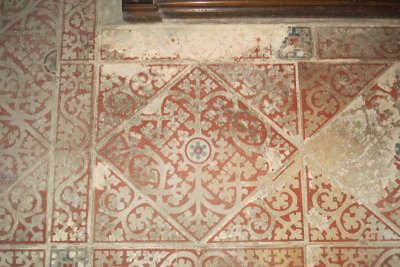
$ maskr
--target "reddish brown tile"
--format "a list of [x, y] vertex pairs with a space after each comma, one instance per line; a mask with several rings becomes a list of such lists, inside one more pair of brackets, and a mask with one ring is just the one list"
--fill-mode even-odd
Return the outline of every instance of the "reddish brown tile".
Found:
[[284, 170], [280, 175], [266, 185], [267, 187], [272, 188], [263, 196], [259, 196], [256, 201], [251, 202], [243, 207], [210, 241], [214, 243], [223, 242], [232, 242], [239, 241], [243, 242], [254, 241], [290, 241], [303, 240], [303, 219], [300, 172], [298, 164], [292, 164]]
[[364, 89], [386, 68], [386, 64], [362, 64], [358, 63], [346, 64], [314, 63], [299, 63], [299, 79], [302, 101], [303, 133], [305, 138], [312, 136], [337, 114], [341, 111], [353, 100], [358, 96], [360, 92]]
[[[126, 65], [106, 65], [101, 67], [100, 82], [100, 91], [98, 97], [98, 120], [97, 124], [98, 132], [98, 139], [100, 139], [124, 122], [128, 120], [139, 110], [145, 105], [185, 68], [185, 65], [173, 64], [132, 64]], [[121, 69], [126, 69], [126, 72], [121, 73]]]
[[324, 59], [347, 59], [351, 58], [358, 59], [400, 59], [400, 28], [396, 27], [317, 27], [316, 31], [317, 41], [317, 57]]
[[55, 158], [55, 175], [54, 186], [53, 209], [51, 236], [52, 242], [66, 242], [71, 243], [87, 241], [88, 237], [87, 221], [88, 219], [88, 183], [92, 176], [91, 174], [90, 165], [91, 160], [89, 152], [81, 151], [67, 152], [67, 153], [59, 151]]
[[368, 240], [369, 241], [389, 241], [400, 240], [400, 236], [371, 210], [363, 204], [359, 204], [354, 197], [346, 193], [337, 186], [327, 177], [314, 167], [308, 166], [306, 170], [307, 176], [308, 192], [307, 190], [308, 203], [309, 237], [311, 241], [334, 241], [338, 242]]
[[57, 150], [81, 150], [90, 148], [92, 136], [93, 107], [94, 85], [94, 66], [91, 64], [63, 64], [61, 67], [60, 88], [58, 108], [57, 138], [56, 143]]
[[87, 60], [94, 59], [95, 41], [96, 13], [96, 0], [65, 0], [63, 8], [63, 18], [62, 41], [62, 45], [61, 60]]
[[188, 240], [184, 236], [157, 211], [137, 192], [113, 172], [102, 162], [97, 163], [95, 182], [96, 186], [95, 199], [95, 241], [100, 242], [110, 242], [157, 241], [181, 242]]
[[358, 246], [356, 247], [312, 247], [308, 249], [307, 254], [309, 264], [308, 266], [318, 267], [339, 266], [354, 266], [377, 267], [392, 267], [397, 266], [400, 262], [400, 247], [364, 247]]
[[19, 243], [31, 244], [44, 243], [46, 240], [46, 228], [47, 190], [49, 175], [48, 162], [42, 162], [39, 166], [35, 167], [31, 172], [17, 181], [15, 185], [10, 188], [6, 191], [1, 192], [0, 203], [0, 244], [21, 244]]
[[241, 102], [236, 100], [231, 93], [224, 88], [202, 68], [196, 66], [192, 71], [176, 83], [168, 93], [157, 100], [155, 105], [150, 105], [131, 121], [127, 126], [100, 149], [101, 154], [130, 179], [133, 184], [156, 203], [161, 210], [172, 216], [197, 239], [204, 238], [207, 233], [260, 185], [268, 180], [268, 176], [279, 170], [297, 149], [271, 126], [261, 120]]
[[294, 135], [298, 135], [298, 109], [296, 91], [296, 79], [295, 66], [291, 64], [227, 64], [225, 65], [210, 65], [209, 67], [214, 71], [226, 82], [253, 107], [260, 111], [263, 114], [276, 123], [279, 127], [284, 129], [289, 134]]
[[128, 250], [96, 249], [94, 252], [94, 266], [102, 266], [106, 267], [117, 266], [144, 266], [146, 265], [158, 267], [165, 266], [217, 266], [221, 267], [236, 266], [286, 266], [299, 267], [304, 266], [303, 252], [303, 248], [261, 248], [236, 249], [192, 250], [162, 249]]
[[0, 250], [0, 266], [5, 267], [36, 267], [45, 266], [45, 251], [40, 249], [36, 250], [28, 249], [11, 249], [7, 250]]

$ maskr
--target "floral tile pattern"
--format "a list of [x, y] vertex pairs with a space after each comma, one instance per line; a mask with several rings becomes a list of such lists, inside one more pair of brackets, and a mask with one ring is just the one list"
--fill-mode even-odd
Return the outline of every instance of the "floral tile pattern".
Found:
[[95, 240], [102, 242], [125, 241], [183, 241], [187, 239], [153, 208], [152, 208], [140, 194], [130, 187], [123, 181], [103, 163], [98, 162], [96, 167], [96, 178], [95, 182], [96, 186], [95, 203], [96, 208], [95, 215]]
[[0, 2], [0, 266], [161, 266], [191, 267], [238, 266], [316, 266], [400, 266], [400, 95], [399, 28], [388, 22], [371, 21], [372, 26], [361, 27], [361, 22], [342, 24], [328, 22], [319, 27], [314, 23], [285, 24], [153, 25], [106, 25], [102, 20], [103, 0], [14, 0]]
[[202, 67], [196, 66], [172, 86], [169, 91], [157, 100], [159, 105], [145, 109], [120, 132], [100, 149], [101, 155], [111, 162], [141, 191], [155, 201], [162, 211], [172, 216], [197, 239], [201, 239], [222, 219], [263, 183], [288, 160], [297, 149], [271, 126], [260, 119], [240, 101], [236, 100], [231, 92], [226, 89]]
[[365, 63], [343, 64], [315, 63], [299, 63], [299, 70], [300, 75], [299, 80], [302, 100], [303, 130], [304, 138], [307, 138], [314, 134], [332, 118], [346, 107], [346, 105], [356, 98], [361, 91], [367, 86], [380, 74], [387, 68], [385, 64], [363, 64]]
[[48, 162], [42, 162], [28, 174], [16, 182], [12, 188], [7, 191], [3, 191], [0, 200], [0, 244], [32, 243], [30, 244], [43, 243], [46, 241], [46, 229], [47, 191], [49, 175]]
[[330, 266], [352, 266], [385, 267], [397, 266], [400, 261], [400, 247], [312, 247], [306, 252], [309, 259], [310, 266], [317, 266], [321, 267]]
[[317, 43], [317, 57], [325, 59], [346, 59], [350, 58], [359, 59], [400, 59], [400, 48], [399, 44], [400, 38], [400, 29], [396, 27], [316, 27]]
[[94, 252], [94, 263], [98, 266], [110, 267], [113, 266], [142, 266], [146, 265], [151, 266], [217, 266], [225, 267], [232, 266], [290, 266], [297, 267], [304, 266], [303, 250], [299, 248], [251, 248], [250, 249], [198, 250], [172, 250], [168, 249], [146, 250], [119, 250], [97, 249]]
[[96, 11], [96, 0], [87, 0], [83, 1], [79, 0], [64, 0], [63, 13], [62, 47], [61, 58], [63, 60], [83, 60], [94, 59], [95, 41]]
[[366, 206], [357, 202], [357, 200], [352, 196], [335, 187], [329, 178], [311, 166], [306, 167], [308, 189], [307, 193], [308, 203], [309, 232], [311, 241], [350, 241], [371, 240], [376, 241], [399, 240], [400, 236]]
[[27, 249], [22, 250], [14, 249], [5, 250], [1, 249], [0, 252], [0, 266], [9, 267], [45, 267], [45, 250], [25, 250]]
[[114, 66], [106, 65], [101, 67], [100, 86], [98, 100], [98, 139], [101, 139], [113, 129], [132, 117], [135, 112], [145, 105], [185, 68], [185, 65], [159, 64], [136, 64], [134, 65], [125, 65], [125, 69], [129, 70], [129, 73], [120, 73], [121, 66]]
[[267, 185], [269, 190], [254, 201], [247, 204], [219, 231], [211, 241], [212, 243], [224, 242], [247, 241], [290, 241], [303, 240], [302, 200], [301, 198], [300, 171], [297, 163], [292, 163], [273, 180], [275, 186]]

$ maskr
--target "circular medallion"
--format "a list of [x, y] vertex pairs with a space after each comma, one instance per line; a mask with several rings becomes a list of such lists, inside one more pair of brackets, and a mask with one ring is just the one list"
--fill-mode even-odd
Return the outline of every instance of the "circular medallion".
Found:
[[44, 65], [47, 71], [52, 74], [56, 74], [57, 72], [57, 51], [52, 51], [45, 57], [44, 64]]
[[186, 155], [189, 160], [194, 163], [202, 163], [204, 162], [210, 157], [211, 153], [211, 147], [208, 141], [202, 138], [192, 138], [187, 144], [185, 150]]

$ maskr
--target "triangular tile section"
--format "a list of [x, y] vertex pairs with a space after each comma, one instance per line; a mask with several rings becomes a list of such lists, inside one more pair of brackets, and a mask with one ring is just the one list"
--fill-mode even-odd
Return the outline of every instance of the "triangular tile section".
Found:
[[117, 241], [122, 242], [147, 241], [151, 242], [160, 241], [178, 242], [187, 241], [187, 238], [182, 235], [175, 227], [164, 218], [143, 199], [135, 190], [131, 188], [104, 164], [101, 161], [96, 164], [95, 175], [95, 240], [99, 242], [113, 242]]
[[210, 243], [223, 242], [244, 242], [255, 241], [259, 242], [266, 241], [294, 241], [303, 240], [304, 236], [303, 229], [300, 171], [295, 165], [291, 165], [280, 174], [274, 181], [279, 180], [282, 186], [278, 186], [274, 184], [269, 185], [272, 189], [262, 198], [248, 204], [243, 208], [211, 239]]
[[305, 139], [311, 136], [319, 130], [338, 113], [346, 107], [348, 103], [352, 101], [369, 83], [386, 69], [386, 64], [360, 64], [356, 63], [342, 64], [316, 63], [299, 63], [299, 79], [302, 101], [303, 133]]
[[119, 125], [126, 121], [139, 109], [148, 103], [151, 98], [163, 89], [165, 85], [177, 76], [185, 67], [185, 65], [169, 64], [152, 64], [144, 65], [138, 64], [134, 65], [130, 64], [129, 66], [113, 65], [106, 65], [101, 67], [100, 82], [100, 89], [98, 97], [98, 138], [99, 140], [109, 133]]
[[306, 170], [308, 189], [307, 187], [308, 205], [309, 237], [311, 241], [328, 242], [360, 241], [364, 240], [371, 241], [387, 241], [400, 240], [400, 236], [367, 207], [363, 204], [359, 204], [351, 195], [345, 193], [340, 189], [335, 187], [330, 180], [318, 171], [315, 173], [315, 168], [310, 169], [307, 165]]
[[248, 101], [248, 103], [259, 110], [263, 114], [276, 123], [276, 125], [283, 129], [290, 135], [298, 135], [298, 109], [296, 91], [296, 81], [295, 66], [292, 64], [218, 64], [207, 66], [212, 70], [222, 79], [235, 89], [236, 92]]

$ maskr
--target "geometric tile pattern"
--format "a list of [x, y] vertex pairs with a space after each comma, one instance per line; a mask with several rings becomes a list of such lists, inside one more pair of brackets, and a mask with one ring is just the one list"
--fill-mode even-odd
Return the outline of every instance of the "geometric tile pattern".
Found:
[[353, 100], [354, 100], [363, 89], [386, 68], [386, 64], [363, 64], [365, 63], [343, 64], [311, 63], [300, 63], [299, 68], [300, 76], [299, 80], [302, 100], [303, 122], [304, 132], [303, 130], [304, 138], [307, 138], [314, 134], [324, 125], [338, 113], [342, 110]]
[[304, 266], [303, 250], [300, 248], [285, 249], [281, 248], [252, 248], [239, 250], [238, 249], [200, 250], [181, 250], [179, 251], [168, 249], [136, 250], [109, 250], [99, 249], [94, 251], [94, 260], [95, 266], [104, 266], [108, 267], [115, 266], [143, 266], [147, 264], [150, 266], [226, 266], [290, 266], [297, 267]]
[[6, 267], [18, 267], [27, 266], [34, 267], [32, 266], [45, 267], [45, 250], [25, 250], [10, 249], [8, 250], [0, 250], [0, 265]]
[[18, 0], [0, 2], [0, 245], [0, 266], [396, 266], [400, 265], [400, 149], [400, 99], [399, 27], [348, 27], [303, 25], [279, 26], [258, 25], [253, 27], [225, 25], [223, 34], [216, 36], [217, 30], [202, 26], [160, 25], [144, 34], [144, 25], [100, 26], [100, 0]]
[[127, 241], [183, 241], [187, 240], [181, 233], [144, 200], [145, 199], [132, 189], [114, 173], [108, 169], [103, 163], [99, 162], [96, 167], [96, 178], [95, 182], [96, 186], [95, 203], [96, 208], [95, 213], [95, 240], [100, 242]]
[[294, 135], [298, 135], [298, 111], [296, 91], [296, 73], [294, 64], [265, 64], [261, 65], [237, 64], [229, 64], [224, 65], [210, 65], [209, 67], [214, 71], [238, 93], [250, 106], [255, 108], [270, 119], [289, 134]]
[[144, 106], [158, 93], [179, 73], [184, 69], [185, 65], [143, 64], [137, 64], [133, 65], [126, 65], [127, 73], [119, 73], [117, 66], [102, 66], [100, 72], [100, 84], [98, 100], [98, 139], [101, 139], [113, 129], [126, 121], [139, 110]]
[[319, 172], [307, 166], [306, 170], [308, 189], [307, 191], [308, 203], [309, 232], [311, 241], [354, 241], [367, 240], [376, 241], [399, 240], [400, 236], [366, 206], [357, 202], [351, 195], [345, 193], [330, 183], [331, 179], [329, 179]]
[[[170, 215], [197, 239], [202, 239], [222, 219], [261, 185], [294, 154], [297, 148], [267, 124], [260, 119], [240, 101], [235, 100], [231, 92], [226, 89], [202, 67], [194, 67], [191, 71], [175, 83], [168, 93], [159, 98], [159, 106], [145, 109], [130, 123], [100, 149], [100, 154], [127, 176], [130, 181], [159, 206], [162, 211]], [[165, 165], [165, 170], [161, 169]]]
[[290, 241], [303, 240], [302, 200], [301, 195], [300, 175], [299, 164], [293, 163], [279, 175], [274, 180], [276, 187], [268, 191], [263, 198], [261, 196], [255, 200], [245, 205], [215, 236], [211, 241], [214, 243], [219, 242], [252, 241]]
[[313, 247], [307, 252], [311, 252], [307, 255], [310, 260], [311, 266], [319, 266], [323, 267], [328, 266], [347, 266], [351, 265], [360, 266], [369, 266], [374, 267], [383, 266], [387, 267], [396, 266], [400, 263], [400, 247]]
[[12, 189], [3, 193], [0, 199], [0, 216], [1, 220], [0, 229], [1, 238], [0, 243], [7, 244], [26, 243], [37, 244], [46, 242], [46, 231], [47, 225], [46, 220], [48, 181], [49, 175], [48, 162], [41, 162], [34, 170], [15, 183]]

